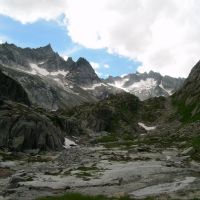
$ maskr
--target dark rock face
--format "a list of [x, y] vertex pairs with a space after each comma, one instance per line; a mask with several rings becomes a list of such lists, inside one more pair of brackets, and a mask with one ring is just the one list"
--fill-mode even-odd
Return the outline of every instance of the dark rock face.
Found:
[[30, 100], [29, 102], [28, 96], [24, 89], [23, 88], [19, 83], [12, 79], [1, 71], [0, 72], [0, 97], [4, 99], [8, 99], [14, 101], [26, 104], [26, 105], [30, 105]]
[[0, 147], [5, 147], [11, 149], [9, 150], [22, 151], [31, 149], [48, 150], [62, 150], [64, 143], [64, 139], [66, 135], [73, 135], [80, 134], [80, 130], [78, 125], [75, 121], [65, 118], [58, 118], [56, 122], [54, 116], [44, 112], [40, 112], [29, 107], [23, 105], [10, 102], [4, 102], [0, 107]]
[[67, 70], [71, 67], [70, 66], [67, 61], [66, 63], [63, 58], [53, 51], [50, 45], [34, 49], [28, 48], [20, 48], [12, 44], [5, 43], [5, 44], [0, 45], [0, 63], [7, 66], [17, 68], [31, 69], [29, 64], [30, 62], [35, 63], [39, 63], [40, 67], [46, 69], [51, 72], [52, 71], [63, 70]]
[[191, 71], [183, 86], [178, 92], [174, 94], [173, 98], [174, 102], [177, 106], [178, 107], [178, 111], [182, 116], [184, 121], [191, 120], [195, 120], [200, 119], [200, 74], [200, 60], [194, 67]]
[[53, 123], [46, 117], [35, 112], [28, 108], [18, 105], [8, 104], [1, 107], [0, 114], [0, 146], [9, 148], [9, 149], [21, 151], [26, 149], [57, 150], [61, 149], [64, 142], [64, 134], [59, 128], [55, 127]]
[[137, 118], [139, 113], [140, 103], [138, 98], [133, 95], [126, 93], [119, 93], [121, 94], [112, 95], [106, 99], [99, 102], [95, 104], [90, 104], [77, 107], [71, 112], [73, 112], [72, 116], [78, 119], [80, 123], [84, 129], [89, 129], [94, 132], [107, 131], [113, 133], [137, 133], [141, 131], [137, 124]]
[[86, 86], [98, 83], [102, 82], [101, 81], [90, 64], [87, 60], [83, 58], [79, 58], [77, 62], [72, 64], [71, 70], [67, 76], [66, 78], [79, 85], [80, 86]]

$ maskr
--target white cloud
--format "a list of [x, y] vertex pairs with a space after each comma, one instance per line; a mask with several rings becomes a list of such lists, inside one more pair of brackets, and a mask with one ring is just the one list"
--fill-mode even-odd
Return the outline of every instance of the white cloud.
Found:
[[119, 77], [124, 78], [126, 75], [127, 77], [127, 74], [123, 74]]
[[63, 54], [69, 56], [74, 55], [72, 54], [76, 53], [81, 50], [81, 47], [77, 45], [75, 45], [75, 46], [66, 50]]
[[94, 70], [96, 70], [100, 68], [100, 64], [95, 62], [93, 62], [91, 61], [90, 63]]
[[27, 23], [31, 23], [37, 21], [38, 19], [42, 19], [49, 20], [55, 19], [61, 15], [64, 11], [64, 9], [66, 6], [66, 0], [40, 0], [39, 2], [34, 0], [0, 0], [0, 13], [8, 16], [23, 23], [23, 24]]
[[108, 64], [104, 64], [104, 68], [110, 68], [110, 66]]
[[62, 22], [66, 25], [69, 35], [74, 42], [87, 48], [106, 48], [111, 53], [115, 53], [119, 55], [125, 56], [130, 59], [139, 61], [143, 64], [137, 70], [141, 72], [152, 70], [175, 76], [186, 76], [192, 67], [200, 58], [200, 36], [200, 1], [198, 0], [116, 0], [41, 0], [39, 3], [34, 0], [18, 0], [0, 0], [0, 13], [11, 17], [24, 23], [30, 23], [39, 19], [52, 20], [58, 20], [59, 15], [64, 14], [65, 18]]
[[0, 44], [2, 44], [6, 42], [7, 40], [8, 42], [8, 38], [2, 35], [0, 35]]
[[67, 61], [69, 57], [66, 55], [61, 55], [65, 61]]

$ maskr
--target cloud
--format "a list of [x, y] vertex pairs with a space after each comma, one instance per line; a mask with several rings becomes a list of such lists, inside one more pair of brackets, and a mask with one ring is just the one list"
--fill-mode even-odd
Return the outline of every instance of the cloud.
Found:
[[110, 66], [108, 64], [104, 64], [104, 68], [110, 68]]
[[60, 53], [61, 55], [64, 59], [65, 60], [69, 59], [67, 58], [69, 57], [81, 50], [81, 47], [77, 45], [76, 45], [73, 47], [68, 49], [63, 52]]
[[58, 17], [63, 13], [67, 3], [65, 0], [40, 0], [39, 2], [34, 0], [19, 0], [21, 1], [15, 0], [0, 0], [0, 13], [4, 15], [8, 16], [24, 24], [28, 23], [32, 23], [40, 19], [50, 20], [54, 20]]
[[143, 64], [137, 70], [141, 72], [152, 70], [174, 76], [187, 76], [191, 68], [199, 60], [200, 44], [200, 23], [199, 19], [200, 15], [200, 1], [198, 0], [116, 0], [41, 0], [39, 3], [34, 0], [20, 0], [20, 4], [18, 0], [0, 0], [0, 13], [11, 17], [23, 23], [31, 23], [40, 19], [51, 20], [58, 20], [59, 16], [63, 15], [62, 22], [66, 27], [73, 42], [86, 48], [95, 49], [105, 48], [109, 52], [124, 56], [130, 59], [138, 61]]
[[8, 41], [9, 41], [8, 37], [6, 37], [2, 35], [0, 35], [0, 44], [2, 44]]
[[67, 61], [69, 57], [66, 55], [61, 55], [65, 61]]
[[90, 63], [94, 70], [96, 70], [100, 68], [100, 64], [95, 62], [93, 62], [91, 61]]

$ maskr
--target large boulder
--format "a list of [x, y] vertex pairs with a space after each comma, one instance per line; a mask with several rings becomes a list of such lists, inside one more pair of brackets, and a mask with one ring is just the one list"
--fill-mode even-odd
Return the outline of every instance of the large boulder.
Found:
[[7, 102], [0, 106], [0, 147], [5, 147], [11, 150], [22, 151], [30, 149], [51, 150], [61, 150], [63, 147], [65, 138], [67, 134], [78, 134], [79, 129], [75, 129], [76, 125], [69, 120], [70, 122], [66, 119], [59, 119], [63, 124], [63, 128], [55, 121], [50, 118], [47, 113], [43, 113], [21, 104]]

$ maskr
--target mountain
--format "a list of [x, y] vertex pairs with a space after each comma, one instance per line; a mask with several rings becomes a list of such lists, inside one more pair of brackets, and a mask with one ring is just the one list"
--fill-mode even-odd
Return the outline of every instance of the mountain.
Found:
[[175, 105], [176, 105], [178, 109], [178, 113], [182, 115], [181, 116], [182, 120], [187, 121], [200, 119], [200, 73], [200, 60], [193, 68], [190, 73], [188, 77], [183, 85], [184, 86], [173, 95], [173, 101]]
[[[87, 60], [81, 57], [81, 58], [78, 59], [77, 62], [73, 62], [71, 65], [71, 69], [67, 75], [66, 74], [66, 79], [67, 79], [75, 83], [80, 86], [88, 86], [88, 85], [101, 83], [101, 81], [99, 77], [96, 74], [94, 70], [90, 64]], [[72, 61], [74, 61], [71, 58], [69, 59]]]
[[50, 44], [46, 46], [33, 49], [29, 48], [20, 48], [13, 44], [4, 43], [0, 45], [0, 71], [18, 83], [23, 88], [27, 95], [29, 101], [31, 105], [35, 105], [49, 110], [53, 110], [69, 108], [87, 102], [94, 102], [106, 98], [110, 95], [120, 93], [125, 91], [136, 95], [142, 100], [157, 96], [168, 96], [175, 92], [183, 83], [184, 79], [179, 78], [179, 79], [172, 78], [168, 76], [162, 76], [158, 73], [153, 72], [141, 74], [138, 73], [134, 74], [130, 74], [123, 77], [110, 77], [105, 80], [100, 79], [97, 75], [89, 62], [83, 58], [79, 58], [75, 63], [70, 56], [66, 61], [55, 52], [53, 50]]
[[[0, 69], [1, 73], [6, 75], [14, 81], [18, 83], [23, 88], [26, 93], [28, 98], [31, 105], [35, 105], [49, 110], [54, 110], [66, 108], [70, 108], [76, 105], [79, 105], [85, 102], [90, 102], [98, 100], [93, 96], [84, 90], [77, 84], [71, 79], [66, 78], [66, 76], [69, 72], [73, 71], [76, 66], [80, 67], [80, 60], [76, 63], [70, 59], [70, 58], [66, 61], [56, 53], [52, 49], [50, 45], [49, 45], [35, 49], [25, 48], [20, 48], [12, 44], [5, 43], [5, 44], [0, 45]], [[16, 97], [20, 94], [16, 94]]]
[[92, 103], [75, 107], [75, 109], [70, 110], [70, 116], [79, 120], [82, 128], [86, 130], [90, 130], [90, 133], [96, 133], [100, 132], [105, 131], [112, 133], [120, 134], [125, 133], [137, 134], [138, 132], [142, 132], [140, 128], [137, 123], [138, 121], [139, 112], [141, 109], [141, 103], [137, 97], [131, 94], [124, 92], [115, 95], [111, 95], [107, 98], [96, 103]]
[[145, 100], [152, 97], [166, 96], [166, 97], [171, 95], [176, 91], [182, 86], [185, 79], [181, 78], [173, 78], [169, 76], [162, 76], [161, 74], [151, 71], [148, 73], [141, 73], [129, 74], [122, 77], [115, 77], [109, 76], [105, 81], [106, 84], [119, 88], [125, 91], [135, 95], [139, 97], [141, 100]]

